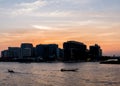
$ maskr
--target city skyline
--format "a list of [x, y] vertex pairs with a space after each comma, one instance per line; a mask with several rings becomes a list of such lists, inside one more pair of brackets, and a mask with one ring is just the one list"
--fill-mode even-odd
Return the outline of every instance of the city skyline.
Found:
[[68, 41], [63, 43], [63, 49], [59, 48], [58, 45], [59, 44], [39, 44], [34, 47], [32, 43], [22, 43], [21, 42], [20, 47], [8, 47], [8, 49], [7, 50], [3, 50], [1, 53], [1, 60], [4, 61], [18, 61], [22, 60], [22, 61], [26, 59], [27, 62], [28, 60], [28, 59], [32, 61], [56, 61], [54, 60], [59, 61], [99, 61], [103, 59], [102, 55], [102, 51], [101, 47], [97, 44], [89, 46], [89, 48], [88, 50], [86, 44], [82, 43], [83, 42], [73, 41]]
[[78, 1], [72, 0], [8, 0], [0, 0], [0, 38], [1, 36], [0, 45], [0, 51], [5, 49], [9, 46], [18, 46], [22, 43], [31, 43], [35, 46], [37, 44], [47, 44], [52, 43], [59, 44], [60, 49], [64, 46], [62, 46], [63, 42], [70, 40], [74, 40], [78, 41], [83, 42], [88, 46], [95, 44], [99, 44], [103, 50], [103, 55], [120, 55], [120, 34], [119, 36], [120, 30], [120, 7], [119, 5], [120, 1], [118, 0], [76, 0]]

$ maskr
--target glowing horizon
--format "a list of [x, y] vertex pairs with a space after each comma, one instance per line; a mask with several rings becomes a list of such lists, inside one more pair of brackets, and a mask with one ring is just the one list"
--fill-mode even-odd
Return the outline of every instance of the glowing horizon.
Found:
[[60, 47], [62, 47], [62, 43], [71, 40], [73, 40], [85, 43], [88, 46], [96, 44], [96, 43], [100, 45], [103, 50], [103, 55], [120, 55], [120, 34], [119, 36], [120, 30], [120, 4], [119, 6], [120, 1], [118, 0], [76, 0], [78, 1], [72, 0], [8, 0], [0, 0], [0, 38], [1, 36], [0, 45], [0, 51], [5, 49], [10, 46], [20, 46], [20, 44], [24, 42], [28, 42], [33, 43], [34, 47], [37, 44], [43, 44], [54, 43], [59, 44]]

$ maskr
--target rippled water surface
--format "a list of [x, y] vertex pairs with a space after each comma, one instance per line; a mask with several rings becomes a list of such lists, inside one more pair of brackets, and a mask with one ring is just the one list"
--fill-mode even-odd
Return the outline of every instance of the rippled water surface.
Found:
[[[5, 63], [1, 62], [0, 65], [0, 86], [120, 86], [120, 65], [101, 64], [97, 63], [98, 62], [94, 63], [89, 62], [85, 63], [32, 63], [28, 64], [22, 63]], [[60, 69], [62, 68], [78, 68], [80, 69], [76, 72], [61, 72]], [[8, 73], [7, 69], [12, 69], [16, 72], [14, 73]]]

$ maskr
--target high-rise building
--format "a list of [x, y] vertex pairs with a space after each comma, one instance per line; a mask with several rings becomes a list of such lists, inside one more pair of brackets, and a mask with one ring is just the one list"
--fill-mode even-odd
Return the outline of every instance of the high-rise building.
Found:
[[44, 60], [55, 60], [57, 57], [57, 53], [58, 45], [56, 44], [39, 44], [41, 45], [37, 45], [36, 48], [36, 56]]
[[20, 56], [20, 48], [18, 47], [8, 47], [8, 51], [10, 52], [10, 56], [9, 57], [15, 58], [19, 58]]
[[86, 58], [87, 55], [87, 51], [86, 53], [87, 49], [86, 45], [80, 42], [74, 41], [66, 41], [68, 42], [64, 42], [63, 46], [64, 50], [64, 60], [86, 60], [87, 56]]
[[29, 58], [33, 57], [34, 53], [34, 49], [32, 44], [30, 43], [22, 43], [21, 46], [21, 58]]
[[56, 59], [57, 58], [57, 54], [58, 46], [57, 44], [50, 44], [48, 45], [49, 49], [49, 59]]
[[38, 44], [40, 45], [36, 45], [35, 53], [36, 57], [40, 58], [41, 59], [45, 58], [47, 54], [44, 54], [48, 52], [46, 52], [47, 46], [48, 45], [42, 44]]
[[2, 51], [1, 52], [1, 57], [4, 58], [9, 58], [10, 54], [9, 50], [4, 50]]
[[102, 50], [98, 44], [96, 44], [94, 45], [89, 47], [89, 54], [92, 60], [98, 60], [102, 55]]
[[20, 54], [20, 48], [18, 47], [8, 47], [8, 50], [5, 50], [1, 52], [1, 57], [12, 58], [19, 58]]
[[59, 48], [57, 50], [57, 59], [59, 60], [63, 60], [64, 54], [63, 49]]

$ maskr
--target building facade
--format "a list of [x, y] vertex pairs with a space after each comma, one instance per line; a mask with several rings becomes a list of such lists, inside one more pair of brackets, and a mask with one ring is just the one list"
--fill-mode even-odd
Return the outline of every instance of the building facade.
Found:
[[20, 48], [18, 47], [8, 47], [8, 51], [10, 52], [10, 56], [9, 57], [15, 58], [19, 58], [20, 56]]
[[87, 49], [86, 45], [80, 42], [74, 41], [66, 41], [68, 42], [64, 42], [63, 46], [64, 50], [64, 60], [86, 60], [87, 56]]
[[21, 49], [20, 53], [21, 51], [21, 56], [19, 57], [24, 58], [29, 58], [34, 57], [34, 48], [32, 44], [30, 43], [22, 43], [21, 45]]
[[57, 53], [58, 45], [56, 44], [40, 44], [36, 46], [36, 56], [46, 61], [49, 60], [55, 60], [57, 57]]
[[93, 60], [99, 60], [102, 55], [102, 51], [101, 47], [97, 44], [96, 44], [94, 45], [93, 45], [89, 47], [89, 55], [92, 61]]

